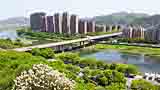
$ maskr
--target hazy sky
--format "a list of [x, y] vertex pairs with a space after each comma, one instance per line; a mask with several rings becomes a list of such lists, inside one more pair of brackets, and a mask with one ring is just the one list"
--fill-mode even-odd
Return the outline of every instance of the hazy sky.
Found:
[[44, 11], [48, 13], [48, 14], [52, 14], [56, 12], [69, 11], [69, 13], [73, 13], [81, 16], [82, 17], [89, 17], [99, 15], [109, 14], [115, 12], [125, 11], [132, 12], [147, 13], [151, 14], [160, 13], [160, 0], [1, 0], [0, 9], [1, 13], [0, 14], [0, 19], [5, 19], [9, 17], [22, 16], [29, 16], [30, 14], [31, 13], [37, 11]]

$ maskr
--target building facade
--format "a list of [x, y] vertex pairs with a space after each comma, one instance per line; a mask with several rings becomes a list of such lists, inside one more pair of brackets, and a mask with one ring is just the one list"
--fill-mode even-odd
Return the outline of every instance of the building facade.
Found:
[[54, 23], [55, 25], [54, 21], [54, 17], [52, 16], [47, 16], [47, 21], [46, 26], [47, 24], [47, 31], [50, 32], [54, 32], [55, 28], [54, 25], [55, 27]]
[[70, 34], [70, 17], [68, 13], [66, 12], [64, 12], [62, 16], [62, 33], [65, 33]]
[[95, 27], [96, 29], [95, 22], [96, 21], [91, 20], [89, 21], [87, 21], [87, 32], [95, 32]]
[[70, 20], [70, 33], [72, 34], [79, 33], [78, 28], [79, 23], [78, 25], [79, 22], [78, 21], [78, 16], [76, 15], [71, 15]]
[[128, 26], [124, 28], [122, 32], [123, 32], [123, 37], [126, 38], [142, 38], [140, 39], [144, 38], [145, 29], [140, 26]]
[[54, 14], [54, 20], [55, 26], [54, 24], [55, 29], [54, 32], [57, 33], [62, 33], [62, 17], [59, 13], [55, 13], [57, 14]]
[[43, 28], [44, 21], [43, 23], [44, 19], [45, 18], [43, 18], [46, 14], [42, 12], [38, 13], [34, 13], [30, 15], [30, 21], [31, 29], [34, 31], [44, 31], [42, 30]]
[[160, 43], [160, 28], [159, 30], [160, 26], [156, 26], [148, 29], [147, 28], [144, 34], [145, 40], [149, 42], [151, 42]]
[[47, 20], [46, 16], [43, 16], [42, 19], [42, 26], [40, 30], [42, 32], [47, 32]]
[[79, 20], [79, 21], [78, 25], [79, 23], [78, 28], [78, 32], [81, 34], [86, 34], [87, 32], [87, 22], [84, 20]]

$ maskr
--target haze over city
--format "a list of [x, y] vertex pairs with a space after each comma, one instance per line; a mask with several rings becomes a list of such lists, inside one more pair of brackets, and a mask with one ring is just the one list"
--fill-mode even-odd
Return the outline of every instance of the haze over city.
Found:
[[5, 19], [9, 17], [25, 16], [29, 17], [30, 14], [36, 11], [44, 11], [48, 13], [48, 14], [52, 14], [56, 12], [61, 12], [66, 11], [80, 15], [82, 17], [90, 17], [99, 15], [103, 15], [110, 14], [116, 12], [124, 11], [131, 12], [141, 13], [154, 14], [159, 14], [160, 10], [160, 6], [159, 5], [160, 1], [158, 0], [123, 0], [119, 1], [115, 0], [4, 0], [2, 1], [1, 2], [0, 9], [1, 13], [0, 15], [0, 19]]

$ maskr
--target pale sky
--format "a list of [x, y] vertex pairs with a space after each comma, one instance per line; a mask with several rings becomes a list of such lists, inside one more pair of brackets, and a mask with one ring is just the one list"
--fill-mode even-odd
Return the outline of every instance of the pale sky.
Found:
[[5, 19], [9, 17], [23, 16], [27, 16], [27, 18], [30, 14], [31, 13], [37, 11], [44, 11], [50, 15], [54, 14], [56, 12], [60, 12], [67, 11], [72, 14], [76, 14], [82, 17], [90, 17], [100, 15], [110, 14], [111, 13], [123, 11], [134, 12], [142, 13], [155, 14], [160, 14], [160, 0], [1, 0], [0, 5], [0, 9], [1, 13], [0, 14], [0, 19]]

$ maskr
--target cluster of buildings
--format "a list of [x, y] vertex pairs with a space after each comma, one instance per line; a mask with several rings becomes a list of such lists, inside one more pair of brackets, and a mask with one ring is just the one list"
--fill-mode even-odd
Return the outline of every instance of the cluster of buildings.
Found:
[[144, 38], [149, 41], [152, 42], [160, 42], [160, 25], [159, 25], [157, 26], [156, 26], [148, 28], [147, 29], [145, 32], [145, 37]]
[[81, 19], [76, 15], [70, 15], [66, 12], [65, 12], [61, 14], [60, 13], [56, 13], [52, 16], [47, 16], [46, 13], [41, 12], [39, 13], [35, 13], [31, 14], [30, 19], [31, 29], [34, 31], [48, 32], [61, 33], [73, 34], [77, 33], [81, 34], [85, 34], [89, 32], [106, 32], [114, 30], [116, 30], [120, 29], [120, 26], [110, 25], [97, 25], [95, 21], [93, 20]]
[[123, 28], [123, 36], [126, 38], [142, 38], [143, 39], [145, 35], [145, 29], [143, 27], [139, 26], [127, 26]]
[[128, 38], [138, 38], [143, 39], [148, 42], [158, 43], [157, 42], [159, 43], [160, 41], [160, 25], [156, 25], [158, 26], [148, 27], [150, 28], [144, 28], [140, 26], [128, 26], [124, 28], [123, 29], [123, 37]]

